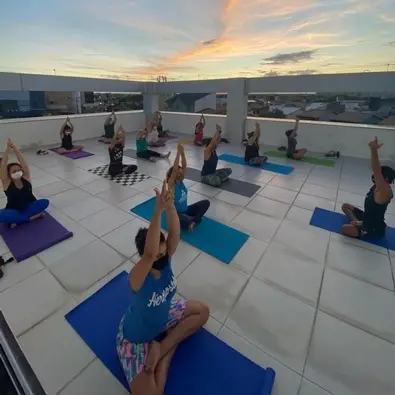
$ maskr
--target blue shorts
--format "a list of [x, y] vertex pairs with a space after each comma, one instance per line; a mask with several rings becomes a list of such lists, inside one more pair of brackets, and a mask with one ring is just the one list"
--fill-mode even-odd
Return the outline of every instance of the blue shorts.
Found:
[[[122, 319], [118, 329], [117, 340], [117, 350], [118, 356], [128, 382], [130, 386], [133, 379], [140, 373], [144, 371], [149, 346], [150, 342], [142, 343], [134, 343], [124, 338], [123, 327], [123, 319]], [[179, 300], [176, 299], [172, 300], [167, 323], [163, 331], [165, 331], [177, 325], [184, 317], [184, 312], [187, 304], [187, 300]]]

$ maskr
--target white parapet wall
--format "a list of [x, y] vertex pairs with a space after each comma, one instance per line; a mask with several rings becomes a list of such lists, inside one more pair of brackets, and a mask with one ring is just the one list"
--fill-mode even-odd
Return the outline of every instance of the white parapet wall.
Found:
[[[12, 138], [15, 143], [22, 148], [26, 148], [60, 143], [59, 131], [66, 118], [65, 116], [52, 116], [50, 117], [22, 118], [14, 119], [0, 120], [0, 152], [4, 150], [8, 138]], [[95, 114], [90, 114], [70, 115], [70, 119], [75, 128], [74, 135], [74, 140], [82, 140], [91, 138], [100, 137], [104, 132], [104, 123], [109, 114], [105, 113]], [[132, 132], [144, 127], [145, 123], [145, 116], [143, 111], [127, 111], [117, 113], [117, 125], [121, 124], [126, 132]]]
[[[384, 159], [389, 159], [393, 160], [395, 156], [395, 128], [373, 126], [369, 125], [350, 124], [327, 122], [301, 121], [299, 127], [297, 139], [299, 148], [303, 147], [314, 152], [326, 152], [330, 150], [340, 151], [342, 156], [346, 156], [362, 158], [367, 158], [371, 155], [367, 144], [377, 136], [379, 140], [385, 144], [380, 150], [380, 157]], [[258, 121], [261, 128], [261, 139], [264, 144], [279, 146], [286, 146], [287, 141], [285, 134], [286, 130], [294, 128], [295, 121], [288, 120], [248, 117], [246, 124], [246, 132], [252, 131]]]

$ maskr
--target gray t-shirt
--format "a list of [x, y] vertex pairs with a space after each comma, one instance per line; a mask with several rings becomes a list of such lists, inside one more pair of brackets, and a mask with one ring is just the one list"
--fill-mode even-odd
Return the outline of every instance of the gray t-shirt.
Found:
[[291, 156], [295, 153], [296, 149], [297, 141], [294, 137], [288, 137], [288, 143], [287, 156]]

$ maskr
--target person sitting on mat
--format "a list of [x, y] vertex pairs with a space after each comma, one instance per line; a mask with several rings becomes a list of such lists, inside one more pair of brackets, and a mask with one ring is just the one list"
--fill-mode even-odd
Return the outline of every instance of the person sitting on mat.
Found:
[[107, 118], [104, 124], [104, 127], [105, 133], [99, 141], [109, 144], [111, 143], [115, 133], [115, 125], [117, 121], [117, 118], [115, 114], [114, 109], [109, 116]]
[[202, 146], [204, 144], [202, 140], [203, 140], [204, 134], [204, 128], [206, 123], [204, 115], [202, 114], [200, 119], [198, 123], [197, 123], [195, 127], [195, 131], [194, 144], [198, 146]]
[[149, 150], [146, 138], [148, 133], [147, 129], [143, 130], [141, 130], [138, 134], [136, 139], [136, 143], [137, 157], [155, 162], [157, 158], [168, 159], [170, 155], [170, 151], [166, 154], [161, 154], [155, 151]]
[[297, 133], [299, 125], [299, 119], [297, 119], [296, 122], [294, 129], [287, 130], [285, 134], [286, 134], [288, 142], [288, 146], [286, 155], [289, 159], [302, 160], [305, 155], [307, 151], [308, 150], [304, 148], [300, 149], [296, 149], [297, 143], [296, 136], [297, 138]]
[[255, 131], [247, 134], [248, 139], [245, 151], [244, 161], [250, 165], [257, 166], [262, 166], [268, 160], [267, 156], [260, 156], [259, 153], [260, 124], [256, 123]]
[[147, 137], [148, 145], [150, 146], [157, 147], [166, 145], [166, 143], [168, 139], [164, 137], [159, 137], [156, 121], [152, 121], [148, 124], [147, 131]]
[[168, 136], [168, 132], [163, 130], [163, 125], [162, 123], [163, 119], [162, 115], [160, 111], [157, 111], [156, 114], [156, 119], [155, 119], [157, 127], [158, 135], [159, 138], [167, 138]]
[[108, 171], [111, 177], [115, 177], [121, 174], [131, 174], [137, 170], [137, 165], [123, 165], [123, 153], [125, 145], [125, 133], [121, 124], [113, 138], [109, 147], [109, 152], [110, 162]]
[[393, 198], [393, 194], [391, 186], [395, 179], [395, 170], [388, 166], [381, 166], [378, 155], [378, 151], [383, 144], [378, 142], [377, 137], [369, 143], [371, 152], [371, 165], [373, 173], [372, 178], [373, 185], [370, 189], [365, 198], [364, 207], [364, 211], [349, 204], [342, 204], [342, 210], [351, 221], [351, 223], [342, 226], [341, 230], [344, 235], [355, 238], [363, 236], [369, 236], [377, 238], [384, 237], [386, 230], [385, 215], [388, 205]]
[[[178, 144], [176, 157], [173, 166], [168, 170], [167, 177], [169, 185], [174, 185], [173, 196], [174, 194], [174, 202], [180, 221], [181, 228], [190, 232], [193, 232], [195, 226], [200, 223], [202, 218], [206, 213], [210, 206], [210, 201], [205, 199], [190, 205], [187, 202], [187, 197], [188, 191], [183, 182], [187, 168], [187, 163], [183, 145]], [[178, 165], [181, 157], [181, 167]]]
[[71, 122], [69, 118], [67, 116], [66, 120], [62, 126], [60, 132], [61, 143], [61, 147], [57, 149], [57, 153], [62, 155], [64, 154], [81, 151], [84, 147], [79, 145], [73, 145], [72, 136], [74, 129], [74, 127]]
[[218, 187], [229, 178], [230, 174], [232, 173], [232, 169], [228, 168], [218, 169], [217, 171], [218, 157], [216, 151], [217, 146], [221, 140], [221, 127], [218, 125], [216, 125], [216, 133], [215, 135], [206, 146], [204, 152], [204, 162], [203, 167], [201, 173], [201, 182], [216, 187]]
[[[32, 192], [32, 186], [29, 168], [21, 152], [9, 138], [7, 146], [3, 157], [1, 161], [1, 171], [2, 183], [7, 200], [6, 208], [0, 210], [0, 223], [7, 224], [10, 228], [14, 228], [19, 224], [29, 222], [44, 216], [44, 212], [49, 205], [49, 199], [36, 199]], [[10, 151], [14, 151], [16, 157], [19, 162], [8, 163], [8, 156]]]
[[[209, 310], [206, 305], [199, 301], [173, 299], [176, 293], [176, 280], [171, 267], [171, 260], [178, 246], [180, 238], [180, 225], [178, 215], [174, 205], [174, 198], [171, 192], [172, 187], [164, 181], [161, 192], [155, 189], [156, 197], [156, 204], [149, 228], [140, 228], [135, 238], [135, 243], [141, 260], [132, 268], [129, 277], [129, 284], [131, 288], [130, 299], [131, 305], [126, 311], [119, 326], [117, 337], [117, 352], [132, 394], [137, 395], [163, 395], [166, 383], [170, 363], [178, 344], [199, 330], [207, 321], [209, 317]], [[163, 211], [167, 214], [168, 232], [167, 239], [161, 231], [161, 219]]]

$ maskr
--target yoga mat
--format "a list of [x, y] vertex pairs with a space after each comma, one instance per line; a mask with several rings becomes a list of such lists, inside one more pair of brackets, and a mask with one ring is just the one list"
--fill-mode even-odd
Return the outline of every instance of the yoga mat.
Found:
[[43, 251], [73, 236], [73, 233], [69, 231], [65, 228], [49, 214], [45, 213], [45, 217], [28, 223], [22, 224], [13, 229], [9, 229], [5, 224], [0, 224], [0, 233], [15, 259], [18, 262], [22, 261]]
[[218, 158], [221, 160], [232, 163], [250, 167], [255, 168], [260, 168], [263, 170], [269, 171], [286, 175], [290, 174], [293, 170], [292, 166], [283, 165], [269, 162], [266, 162], [264, 165], [260, 166], [249, 165], [244, 159], [245, 158], [230, 154], [221, 154]]
[[[203, 329], [179, 345], [173, 358], [170, 368], [165, 393], [167, 395], [271, 395], [275, 377], [274, 369], [269, 368], [263, 369], [233, 349], [213, 335]], [[116, 345], [116, 337], [118, 330], [118, 326], [130, 302], [130, 291], [127, 272], [122, 272], [98, 291], [67, 314], [65, 318], [78, 334], [103, 363], [128, 391], [130, 390], [117, 356]]]
[[[202, 251], [227, 264], [229, 264], [248, 239], [248, 235], [228, 226], [207, 217], [203, 217], [201, 223], [195, 227], [194, 232], [181, 231], [181, 239]], [[151, 220], [156, 202], [154, 197], [142, 203], [131, 209], [132, 212], [149, 221]], [[162, 214], [162, 229], [168, 230], [166, 213]]]
[[[314, 157], [305, 156], [304, 158], [299, 161], [303, 162], [316, 165], [320, 165], [328, 167], [334, 167], [335, 163], [334, 161], [326, 159]], [[287, 157], [285, 152], [271, 151], [269, 151], [264, 153], [264, 155], [268, 156], [284, 158], [288, 158]]]
[[[239, 195], [251, 198], [261, 187], [260, 185], [256, 185], [251, 183], [230, 178], [228, 180], [221, 184], [218, 188], [222, 190], [228, 191]], [[193, 168], [188, 167], [186, 173], [185, 178], [194, 181], [201, 182], [201, 170]]]
[[[91, 156], [95, 155], [94, 154], [87, 152], [82, 150], [82, 151], [66, 153], [67, 154], [59, 154], [60, 155], [68, 158], [73, 160], [87, 157]], [[53, 148], [49, 150], [52, 151], [58, 154], [57, 150], [57, 148]]]
[[[326, 230], [336, 233], [341, 234], [341, 227], [345, 224], [350, 223], [349, 219], [343, 214], [319, 208], [315, 208], [315, 210], [310, 221], [310, 225]], [[385, 236], [382, 238], [376, 238], [365, 236], [359, 237], [358, 240], [359, 240], [388, 249], [395, 251], [395, 228], [387, 226]]]

